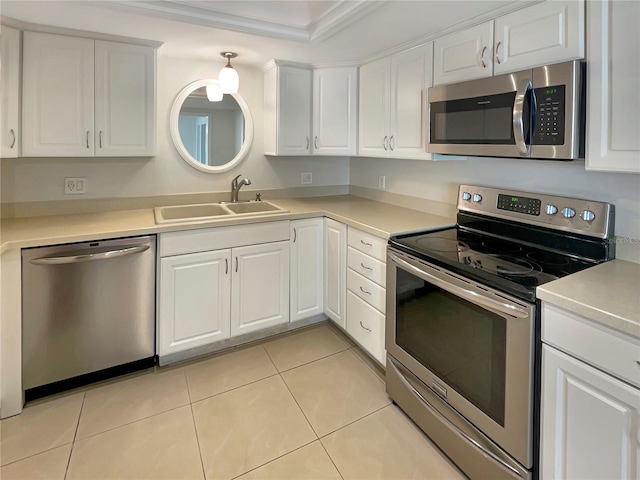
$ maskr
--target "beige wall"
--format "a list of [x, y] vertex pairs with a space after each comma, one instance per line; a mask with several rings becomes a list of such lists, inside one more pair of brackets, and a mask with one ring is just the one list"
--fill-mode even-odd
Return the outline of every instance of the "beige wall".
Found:
[[567, 162], [487, 158], [471, 158], [465, 161], [413, 161], [393, 159], [352, 158], [350, 162], [350, 184], [361, 187], [377, 188], [379, 175], [386, 175], [386, 191], [455, 204], [458, 184], [462, 183], [500, 187], [508, 187], [521, 190], [584, 198], [612, 203], [616, 206], [616, 226], [615, 231], [617, 236], [640, 239], [640, 175], [630, 174], [586, 172], [583, 161]]
[[[115, 198], [218, 191], [229, 191], [232, 177], [241, 173], [252, 180], [252, 190], [300, 187], [300, 172], [313, 172], [313, 186], [336, 185], [348, 185], [349, 173], [349, 160], [342, 157], [286, 157], [272, 158], [263, 156], [263, 123], [262, 119], [263, 91], [263, 72], [256, 68], [238, 68], [240, 76], [240, 93], [246, 100], [252, 113], [254, 125], [254, 143], [248, 156], [237, 168], [222, 174], [209, 174], [198, 171], [184, 162], [171, 144], [168, 121], [173, 100], [182, 88], [193, 81], [205, 78], [216, 78], [221, 64], [165, 57], [159, 52], [157, 84], [158, 95], [157, 108], [157, 156], [150, 158], [35, 158], [2, 159], [0, 166], [1, 199], [4, 203], [102, 198]], [[64, 195], [64, 177], [87, 177], [88, 191], [84, 196]]]

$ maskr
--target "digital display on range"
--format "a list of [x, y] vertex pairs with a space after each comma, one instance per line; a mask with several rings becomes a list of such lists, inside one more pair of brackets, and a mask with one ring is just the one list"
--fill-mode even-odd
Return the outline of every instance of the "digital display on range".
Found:
[[538, 199], [526, 197], [521, 197], [499, 194], [497, 204], [497, 209], [517, 212], [530, 215], [538, 216], [540, 215], [541, 201]]

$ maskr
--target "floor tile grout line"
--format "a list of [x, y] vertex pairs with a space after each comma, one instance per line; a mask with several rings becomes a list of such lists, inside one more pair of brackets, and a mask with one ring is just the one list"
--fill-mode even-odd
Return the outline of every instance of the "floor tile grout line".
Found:
[[370, 412], [365, 415], [346, 424], [318, 438], [320, 440], [339, 431], [372, 415], [393, 404], [391, 401], [389, 403]]
[[189, 405], [192, 405], [193, 403], [190, 390], [188, 376], [185, 368], [183, 368], [183, 372], [186, 386], [186, 388], [189, 400]]
[[331, 456], [323, 443], [321, 439], [318, 439], [319, 443], [334, 466], [336, 470], [342, 479], [344, 480], [344, 477], [342, 473]]
[[320, 437], [308, 418], [306, 414], [293, 393], [290, 388], [285, 379], [280, 375], [281, 380], [284, 384], [294, 401], [303, 415], [305, 419], [314, 433], [317, 439], [321, 438]]
[[86, 399], [86, 390], [83, 394], [82, 402], [75, 430], [73, 439], [71, 443], [71, 447], [67, 461], [67, 464], [65, 469], [64, 478], [66, 480], [73, 452], [73, 448], [75, 444], [78, 432]]
[[200, 445], [198, 431], [194, 413], [193, 408], [193, 404], [188, 405], [190, 408], [196, 439], [201, 466], [203, 474], [203, 479], [206, 479], [207, 477], [204, 465], [204, 460], [202, 454], [202, 450]]
[[224, 391], [213, 394], [191, 402], [191, 404], [199, 403], [199, 402], [213, 398], [236, 390], [240, 388], [254, 384], [266, 379], [279, 375], [276, 371], [275, 373], [269, 375], [249, 382], [232, 388]]
[[276, 457], [262, 464], [244, 472], [233, 477], [229, 480], [233, 480], [249, 473], [276, 461], [288, 455], [297, 451], [314, 443], [315, 442], [319, 442], [318, 438], [315, 439], [300, 446], [290, 451]]
[[296, 366], [280, 371], [278, 371], [279, 374], [286, 373], [297, 368], [308, 365], [315, 362], [334, 356], [345, 352], [350, 350], [350, 348], [346, 348], [346, 349], [322, 356], [310, 361], [302, 363]]
[[5, 464], [0, 465], [0, 468], [4, 468], [14, 464], [34, 457], [43, 454], [50, 452], [59, 448], [61, 448], [69, 445], [73, 445], [73, 442], [68, 442], [70, 443], [65, 443], [57, 446], [37, 453], [31, 454], [25, 457], [17, 459]]
[[[184, 403], [186, 404], [179, 405], [161, 412], [131, 421], [125, 423], [103, 431], [95, 433], [79, 439], [77, 441], [83, 441], [87, 439], [92, 438], [99, 435], [127, 426], [161, 415], [171, 412], [190, 405], [190, 403]], [[75, 440], [74, 443], [77, 443]]]

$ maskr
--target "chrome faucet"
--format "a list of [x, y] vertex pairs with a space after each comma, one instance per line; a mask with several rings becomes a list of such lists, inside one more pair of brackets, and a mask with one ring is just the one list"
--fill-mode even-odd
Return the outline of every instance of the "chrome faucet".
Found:
[[251, 185], [251, 180], [247, 178], [243, 178], [238, 181], [241, 175], [237, 175], [232, 181], [231, 186], [231, 202], [234, 203], [238, 202], [238, 196], [240, 188], [245, 185]]

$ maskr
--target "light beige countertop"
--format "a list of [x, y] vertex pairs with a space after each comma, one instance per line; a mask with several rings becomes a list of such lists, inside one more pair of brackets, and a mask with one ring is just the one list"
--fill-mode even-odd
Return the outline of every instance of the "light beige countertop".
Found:
[[213, 220], [194, 222], [156, 225], [152, 208], [144, 209], [91, 213], [3, 219], [0, 225], [0, 253], [10, 249], [67, 243], [204, 228], [281, 220], [290, 220], [326, 216], [384, 238], [400, 233], [441, 228], [455, 224], [455, 219], [348, 195], [274, 200], [269, 201], [289, 211], [288, 213], [237, 217], [227, 216]]
[[537, 297], [542, 300], [593, 320], [640, 339], [640, 264], [619, 260], [613, 260], [543, 285], [537, 288]]

